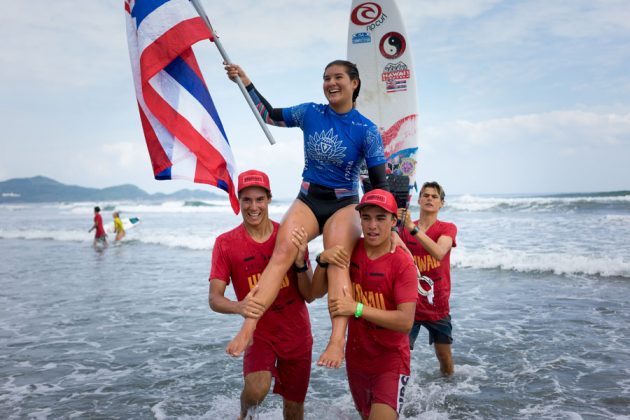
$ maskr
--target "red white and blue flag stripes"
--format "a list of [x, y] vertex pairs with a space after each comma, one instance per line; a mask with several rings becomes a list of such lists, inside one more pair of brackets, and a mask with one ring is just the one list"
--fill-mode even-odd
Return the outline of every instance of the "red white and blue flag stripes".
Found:
[[238, 214], [239, 206], [233, 181], [235, 167], [233, 155], [223, 127], [198, 65], [191, 46], [201, 40], [212, 39], [212, 34], [188, 0], [125, 0], [128, 42], [133, 76], [141, 120], [155, 178], [159, 180], [170, 179], [184, 179], [215, 186], [228, 192], [233, 211]]

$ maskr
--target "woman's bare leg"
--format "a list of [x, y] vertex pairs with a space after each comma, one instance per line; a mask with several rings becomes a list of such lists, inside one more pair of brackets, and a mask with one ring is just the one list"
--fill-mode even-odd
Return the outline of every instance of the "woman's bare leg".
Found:
[[[282, 280], [297, 256], [297, 249], [291, 241], [291, 233], [294, 228], [304, 227], [307, 232], [309, 241], [319, 235], [319, 228], [316, 218], [308, 206], [299, 200], [295, 200], [285, 215], [279, 229], [272, 257], [260, 277], [256, 294], [256, 299], [262, 302], [267, 309], [274, 301], [280, 288]], [[233, 356], [238, 356], [244, 351], [251, 341], [258, 320], [246, 318], [240, 330], [226, 348], [226, 352]]]
[[[338, 245], [342, 245], [350, 255], [361, 233], [360, 220], [354, 204], [337, 211], [325, 224], [323, 235], [325, 249]], [[333, 368], [339, 368], [343, 362], [348, 318], [339, 316], [332, 318], [332, 330], [328, 345], [318, 360], [318, 365]], [[330, 264], [327, 269], [328, 285], [328, 300], [342, 296], [344, 286], [352, 294], [349, 270]]]

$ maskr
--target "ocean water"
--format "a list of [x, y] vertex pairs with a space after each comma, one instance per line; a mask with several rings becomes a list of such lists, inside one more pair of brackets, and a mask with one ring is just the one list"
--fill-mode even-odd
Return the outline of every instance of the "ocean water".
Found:
[[[223, 349], [240, 325], [240, 317], [211, 313], [206, 302], [212, 244], [217, 235], [240, 222], [224, 201], [211, 202], [113, 203], [74, 203], [0, 206], [0, 419], [36, 418], [209, 419], [237, 417], [242, 379], [242, 360], [226, 356]], [[422, 331], [412, 357], [412, 377], [401, 419], [630, 419], [630, 197], [630, 193], [523, 197], [460, 196], [448, 199], [440, 218], [458, 224], [458, 246], [452, 254], [454, 344], [455, 376], [442, 379], [426, 331]], [[348, 389], [344, 369], [332, 371], [314, 365], [305, 408], [307, 419], [358, 419]], [[142, 220], [123, 242], [100, 250], [91, 246], [92, 206], [100, 204], [107, 223], [114, 208]], [[324, 299], [309, 305], [314, 337], [314, 360], [321, 352], [331, 329]], [[271, 393], [255, 415], [260, 419], [282, 418], [281, 399]], [[271, 216], [278, 221], [290, 203], [280, 201], [271, 207]], [[311, 256], [322, 249], [321, 239], [310, 244]]]

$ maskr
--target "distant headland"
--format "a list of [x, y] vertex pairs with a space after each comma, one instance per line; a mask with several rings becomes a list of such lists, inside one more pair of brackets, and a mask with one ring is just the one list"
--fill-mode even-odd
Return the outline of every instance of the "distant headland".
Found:
[[220, 195], [205, 191], [184, 189], [170, 194], [158, 193], [150, 194], [134, 185], [128, 184], [121, 185], [99, 189], [64, 184], [50, 178], [42, 176], [37, 176], [29, 178], [15, 178], [0, 182], [0, 204], [15, 203], [58, 202], [78, 202], [127, 201], [154, 201], [177, 200], [206, 200], [227, 199], [227, 195]]

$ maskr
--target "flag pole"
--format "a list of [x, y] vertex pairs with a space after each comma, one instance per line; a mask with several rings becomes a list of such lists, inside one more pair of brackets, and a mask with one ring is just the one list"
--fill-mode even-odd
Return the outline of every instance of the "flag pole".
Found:
[[[271, 145], [275, 145], [275, 141], [267, 126], [258, 111], [240, 77], [237, 74], [236, 78], [236, 82], [249, 106], [254, 114]], [[197, 12], [210, 30], [214, 38], [214, 42], [227, 65], [232, 64], [231, 60], [229, 58], [212, 26], [208, 17], [198, 0], [190, 0]]]

